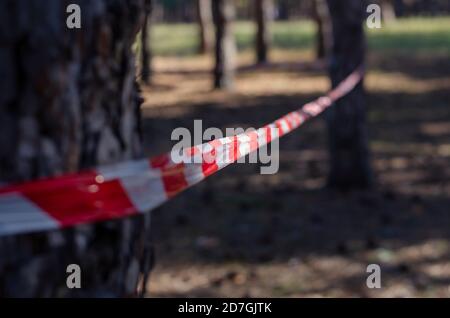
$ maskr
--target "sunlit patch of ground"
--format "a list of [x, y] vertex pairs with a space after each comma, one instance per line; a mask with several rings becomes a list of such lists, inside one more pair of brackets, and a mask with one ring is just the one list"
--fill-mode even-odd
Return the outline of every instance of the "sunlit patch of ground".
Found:
[[[450, 296], [450, 111], [450, 68], [447, 57], [439, 53], [424, 56], [382, 55], [376, 53], [370, 55], [367, 81], [372, 157], [378, 183], [377, 189], [371, 192], [339, 193], [325, 190], [328, 157], [326, 145], [326, 129], [323, 119], [314, 120], [281, 140], [280, 172], [272, 176], [259, 175], [259, 166], [249, 164], [230, 167], [155, 211], [153, 220], [154, 238], [157, 249], [157, 265], [149, 284], [149, 296], [302, 297], [383, 297]], [[211, 90], [211, 59], [204, 57], [174, 58], [157, 58], [153, 86], [143, 88], [145, 103], [143, 108], [146, 146], [150, 156], [171, 148], [170, 136], [173, 129], [179, 127], [193, 128], [193, 119], [203, 119], [205, 127], [261, 126], [317, 97], [329, 88], [329, 81], [320, 64], [313, 63], [311, 51], [276, 51], [272, 57], [275, 65], [252, 69], [252, 54], [246, 53], [240, 56], [236, 90], [230, 94]], [[382, 289], [370, 291], [366, 286], [366, 266], [372, 263], [380, 264], [382, 269]]]

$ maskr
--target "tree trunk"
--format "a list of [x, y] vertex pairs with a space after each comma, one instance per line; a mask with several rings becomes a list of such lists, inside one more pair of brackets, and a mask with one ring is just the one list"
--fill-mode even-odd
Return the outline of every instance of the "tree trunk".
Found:
[[326, 0], [314, 0], [313, 8], [314, 12], [314, 19], [316, 20], [317, 28], [317, 50], [316, 54], [318, 59], [326, 59], [330, 57], [333, 45], [333, 31], [329, 9]]
[[[329, 179], [329, 185], [340, 189], [367, 188], [372, 184], [372, 175], [369, 162], [368, 140], [366, 122], [366, 103], [363, 83], [360, 83], [350, 94], [338, 101], [336, 105], [329, 110], [327, 119], [328, 123], [331, 167]], [[365, 38], [363, 26], [365, 11], [364, 2], [359, 0], [328, 0], [333, 25], [334, 41], [332, 61], [330, 68], [330, 75], [334, 87], [365, 62]]]
[[[396, 13], [396, 17], [402, 17], [404, 14], [405, 9], [405, 5], [403, 0], [395, 0], [394, 3], [394, 8]], [[450, 1], [448, 5], [449, 10], [450, 12]]]
[[151, 33], [152, 16], [153, 8], [153, 0], [144, 0], [145, 10], [145, 14], [143, 26], [141, 32], [141, 47], [142, 69], [142, 80], [145, 84], [149, 84], [151, 80], [152, 72], [152, 65], [151, 39], [150, 41]]
[[211, 52], [213, 46], [214, 36], [213, 32], [214, 30], [212, 12], [212, 5], [211, 0], [197, 0], [197, 6], [199, 26], [199, 35], [200, 39], [199, 54], [205, 54]]
[[[3, 184], [50, 176], [134, 158], [141, 156], [140, 101], [135, 80], [135, 63], [131, 48], [143, 20], [143, 0], [96, 1], [78, 0], [30, 0], [26, 1], [4, 0], [0, 2], [0, 14], [3, 26], [0, 30], [0, 75], [0, 171], [0, 180]], [[148, 237], [150, 216], [141, 216], [123, 220], [76, 227], [68, 230], [0, 238], [0, 297], [70, 297], [135, 296], [140, 275], [147, 274], [151, 256]], [[71, 3], [79, 4], [82, 11], [82, 30], [69, 30], [66, 25], [66, 6]], [[69, 264], [77, 264], [81, 267], [82, 289], [70, 291], [66, 285], [66, 269]]]
[[232, 25], [235, 14], [235, 10], [233, 0], [215, 0], [213, 3], [213, 13], [216, 32], [216, 40], [215, 55], [216, 61], [214, 71], [214, 88], [219, 89], [232, 90], [234, 87], [236, 48]]
[[273, 17], [273, 4], [272, 0], [255, 0], [255, 14], [257, 27], [256, 38], [256, 51], [257, 63], [266, 63], [268, 60], [268, 54], [272, 38], [271, 39], [270, 24]]
[[396, 20], [396, 15], [395, 8], [393, 0], [382, 0], [381, 3], [383, 19], [386, 22], [391, 22]]

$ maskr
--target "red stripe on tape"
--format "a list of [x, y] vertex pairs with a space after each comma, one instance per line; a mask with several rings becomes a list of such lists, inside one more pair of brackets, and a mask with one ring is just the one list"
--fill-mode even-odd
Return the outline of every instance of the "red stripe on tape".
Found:
[[97, 174], [92, 173], [84, 176], [81, 180], [67, 179], [63, 182], [51, 182], [40, 189], [22, 189], [21, 193], [57, 221], [63, 227], [92, 222], [113, 219], [127, 216], [135, 214], [136, 210], [123, 189], [119, 181], [102, 182], [97, 178]]
[[[332, 105], [335, 101], [348, 93], [362, 80], [364, 69], [360, 67], [328, 94], [306, 105], [302, 109], [284, 116], [273, 124], [265, 126], [259, 131], [213, 141], [207, 144], [190, 148], [184, 152], [187, 159], [208, 158], [208, 162], [190, 162], [175, 164], [172, 160], [170, 153], [148, 160], [152, 169], [143, 166], [146, 171], [141, 171], [140, 162], [129, 162], [99, 170], [109, 175], [110, 179], [100, 175], [95, 171], [90, 171], [8, 187], [0, 189], [0, 204], [5, 205], [0, 207], [0, 235], [19, 234], [36, 230], [55, 229], [53, 219], [62, 227], [113, 219], [136, 214], [139, 209], [154, 208], [186, 189], [218, 171], [222, 168], [264, 145], [290, 132], [312, 117], [316, 116]], [[24, 215], [35, 218], [28, 223], [21, 219]], [[52, 218], [47, 220], [42, 213], [43, 218], [39, 218], [40, 210]], [[19, 207], [22, 211], [20, 216], [14, 214], [14, 209]], [[27, 204], [25, 197], [34, 204]], [[200, 153], [200, 146], [204, 152]]]

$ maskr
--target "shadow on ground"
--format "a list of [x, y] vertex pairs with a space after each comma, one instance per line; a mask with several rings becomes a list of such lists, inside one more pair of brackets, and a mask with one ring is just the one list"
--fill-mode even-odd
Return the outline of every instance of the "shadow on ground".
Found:
[[[278, 297], [344, 296], [379, 297], [450, 296], [450, 230], [450, 95], [450, 70], [437, 61], [441, 57], [418, 57], [416, 68], [411, 68], [412, 58], [373, 56], [368, 82], [369, 117], [373, 163], [378, 182], [377, 188], [370, 192], [338, 193], [324, 189], [327, 172], [326, 134], [323, 118], [314, 120], [280, 141], [280, 173], [270, 176], [259, 175], [259, 165], [249, 164], [229, 167], [154, 212], [154, 240], [157, 247], [157, 265], [149, 285], [149, 296], [214, 297]], [[148, 91], [144, 127], [150, 156], [169, 150], [173, 142], [169, 142], [171, 131], [178, 127], [193, 128], [193, 119], [203, 119], [203, 127], [259, 127], [317, 97], [327, 86], [326, 78], [315, 71], [302, 70], [297, 75], [290, 71], [249, 70], [239, 76], [237, 92], [230, 94], [212, 92], [204, 87], [209, 80], [208, 72], [165, 72], [163, 68], [154, 82], [173, 83], [156, 96], [152, 88], [143, 88]], [[366, 287], [366, 266], [373, 263], [380, 264], [382, 269], [382, 290], [371, 290]], [[197, 96], [186, 95], [187, 88], [191, 89], [196, 84]], [[165, 102], [160, 108], [152, 96]], [[257, 87], [255, 82], [266, 83], [267, 87]]]

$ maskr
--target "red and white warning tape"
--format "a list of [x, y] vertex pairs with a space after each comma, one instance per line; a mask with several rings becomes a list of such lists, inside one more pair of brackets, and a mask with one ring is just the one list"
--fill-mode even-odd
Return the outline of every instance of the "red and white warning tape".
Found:
[[353, 90], [363, 77], [363, 69], [359, 68], [328, 94], [314, 101], [270, 124], [256, 131], [216, 140], [184, 150], [184, 155], [191, 159], [200, 157], [200, 160], [185, 160], [193, 163], [174, 163], [170, 153], [148, 160], [147, 159], [122, 163], [76, 174], [45, 180], [36, 181], [0, 189], [0, 236], [22, 234], [70, 227], [78, 225], [121, 218], [141, 213], [146, 213], [159, 206], [181, 192], [205, 179], [230, 164], [292, 131], [311, 118], [317, 116], [339, 99]]

